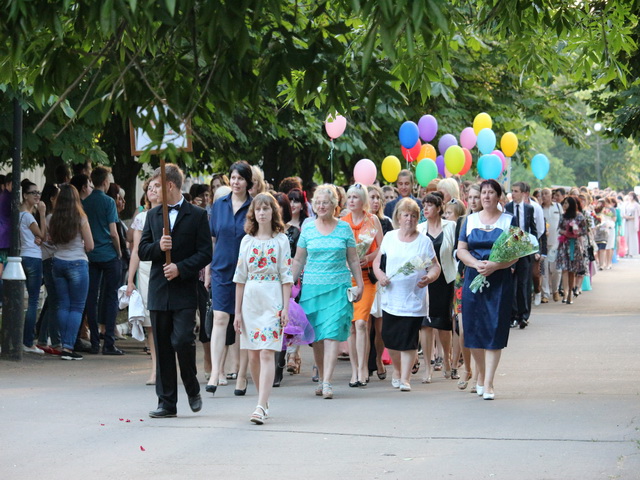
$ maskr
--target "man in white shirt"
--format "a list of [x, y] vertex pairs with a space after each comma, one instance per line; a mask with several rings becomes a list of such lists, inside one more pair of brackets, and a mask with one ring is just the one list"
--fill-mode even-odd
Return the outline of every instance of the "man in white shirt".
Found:
[[547, 227], [547, 255], [542, 264], [542, 303], [547, 303], [552, 295], [555, 302], [559, 301], [560, 297], [558, 290], [560, 277], [560, 273], [556, 268], [556, 257], [558, 245], [558, 226], [563, 214], [562, 207], [557, 203], [552, 201], [552, 190], [545, 188], [541, 190], [542, 206], [544, 216]]
[[[525, 189], [523, 192], [523, 197], [524, 201], [532, 206], [534, 210], [534, 219], [536, 227], [536, 235], [539, 241], [545, 233], [545, 220], [542, 207], [538, 204], [536, 200], [530, 196], [530, 189], [529, 185], [525, 183]], [[541, 302], [542, 293], [541, 276], [541, 270], [540, 266], [541, 258], [540, 254], [535, 254], [532, 263], [532, 269], [531, 269], [534, 292], [534, 305], [538, 306]]]

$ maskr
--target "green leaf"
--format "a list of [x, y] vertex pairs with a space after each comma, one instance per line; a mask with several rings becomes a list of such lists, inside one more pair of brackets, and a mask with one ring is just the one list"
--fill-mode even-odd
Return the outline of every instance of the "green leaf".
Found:
[[173, 17], [175, 13], [176, 1], [177, 0], [165, 0], [165, 4], [168, 12], [169, 12], [170, 16]]

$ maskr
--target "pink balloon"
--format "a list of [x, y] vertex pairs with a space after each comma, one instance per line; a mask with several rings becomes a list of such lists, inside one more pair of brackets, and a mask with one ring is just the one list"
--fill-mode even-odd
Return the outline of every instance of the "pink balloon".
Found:
[[344, 132], [346, 128], [347, 124], [346, 118], [341, 115], [336, 115], [335, 119], [330, 115], [325, 122], [325, 129], [330, 138], [335, 139], [341, 136]]
[[377, 175], [377, 169], [375, 165], [371, 160], [367, 159], [360, 159], [356, 164], [354, 168], [354, 180], [358, 183], [365, 185], [371, 185], [375, 182]]
[[495, 150], [491, 153], [496, 155], [501, 159], [502, 165], [502, 172], [504, 172], [506, 168], [506, 160], [505, 156], [502, 151], [498, 150]]
[[474, 148], [476, 144], [477, 137], [472, 127], [467, 127], [461, 132], [460, 137], [460, 144], [461, 146], [470, 150]]

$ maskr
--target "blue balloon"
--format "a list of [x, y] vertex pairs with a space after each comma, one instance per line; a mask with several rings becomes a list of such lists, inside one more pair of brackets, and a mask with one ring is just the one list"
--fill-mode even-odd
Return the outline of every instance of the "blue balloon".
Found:
[[540, 180], [544, 179], [549, 172], [550, 164], [549, 160], [546, 155], [542, 154], [536, 154], [533, 158], [531, 162], [531, 168], [535, 176]]
[[497, 179], [500, 175], [502, 171], [502, 162], [499, 156], [494, 154], [487, 154], [481, 156], [479, 160], [477, 166], [479, 175], [484, 179]]
[[414, 147], [418, 141], [419, 137], [419, 129], [416, 123], [410, 121], [406, 121], [400, 127], [398, 136], [401, 144], [404, 148], [409, 149]]
[[495, 150], [496, 142], [496, 137], [494, 132], [490, 128], [486, 128], [481, 130], [478, 134], [476, 142], [478, 148], [482, 154], [491, 154], [491, 152]]

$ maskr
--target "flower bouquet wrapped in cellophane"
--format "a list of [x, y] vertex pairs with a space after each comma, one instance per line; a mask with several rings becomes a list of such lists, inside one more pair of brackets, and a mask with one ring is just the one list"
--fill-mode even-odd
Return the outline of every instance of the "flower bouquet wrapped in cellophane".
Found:
[[[511, 262], [518, 259], [538, 252], [539, 248], [537, 239], [534, 235], [523, 232], [519, 227], [512, 226], [507, 230], [503, 231], [494, 244], [489, 255], [489, 261], [500, 263], [505, 262]], [[482, 291], [484, 287], [489, 287], [490, 283], [485, 276], [479, 274], [474, 278], [469, 287], [472, 293]]]

